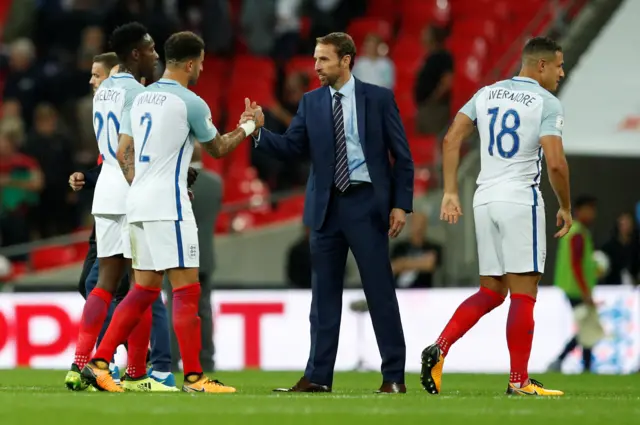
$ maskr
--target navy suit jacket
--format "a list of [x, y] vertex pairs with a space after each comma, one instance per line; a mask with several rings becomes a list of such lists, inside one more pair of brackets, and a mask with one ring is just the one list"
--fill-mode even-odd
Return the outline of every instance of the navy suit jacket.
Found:
[[[356, 105], [358, 132], [382, 221], [388, 224], [391, 208], [399, 208], [408, 212], [412, 211], [414, 177], [414, 166], [399, 111], [392, 92], [388, 89], [355, 80]], [[263, 128], [256, 147], [285, 161], [294, 161], [300, 157], [309, 155], [311, 160], [311, 169], [307, 184], [304, 214], [304, 224], [317, 231], [323, 226], [332, 189], [334, 184], [335, 146], [332, 101], [329, 87], [322, 87], [305, 94], [300, 102], [297, 112], [284, 135], [277, 135]]]

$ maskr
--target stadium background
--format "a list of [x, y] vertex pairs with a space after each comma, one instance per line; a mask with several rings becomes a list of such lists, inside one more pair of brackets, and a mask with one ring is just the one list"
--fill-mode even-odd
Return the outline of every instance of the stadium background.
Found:
[[[377, 34], [381, 68], [393, 70], [386, 82], [394, 89], [416, 165], [416, 212], [428, 225], [409, 224], [402, 235], [406, 241], [413, 232], [422, 234], [440, 257], [430, 283], [434, 288], [400, 288], [398, 292], [409, 351], [415, 353], [434, 337], [456, 305], [470, 293], [477, 280], [477, 262], [470, 203], [479, 166], [476, 142], [467, 144], [461, 168], [461, 192], [467, 213], [461, 225], [449, 229], [437, 221], [441, 191], [439, 145], [445, 126], [429, 131], [419, 128], [420, 86], [437, 87], [449, 69], [446, 59], [425, 72], [430, 53], [424, 41], [426, 29], [434, 25], [445, 38], [443, 47], [452, 62], [450, 87], [442, 102], [451, 117], [480, 86], [517, 73], [521, 46], [532, 35], [550, 34], [564, 45], [567, 75], [560, 94], [567, 112], [566, 140], [573, 194], [590, 193], [600, 200], [594, 235], [598, 247], [609, 240], [618, 215], [631, 210], [635, 218], [638, 193], [633, 184], [640, 176], [637, 166], [638, 109], [634, 103], [612, 106], [613, 125], [590, 130], [604, 113], [591, 111], [577, 93], [591, 92], [595, 86], [622, 86], [617, 95], [629, 98], [624, 88], [634, 67], [627, 62], [602, 83], [586, 78], [572, 78], [572, 73], [603, 75], [597, 60], [588, 60], [604, 37], [615, 47], [625, 31], [638, 33], [630, 21], [617, 22], [614, 36], [609, 22], [640, 13], [636, 0], [200, 0], [18, 0], [0, 2], [0, 22], [3, 28], [0, 79], [2, 90], [0, 126], [24, 155], [27, 170], [41, 170], [45, 182], [39, 189], [17, 195], [0, 181], [2, 193], [1, 219], [0, 368], [20, 366], [66, 368], [71, 357], [83, 300], [75, 291], [92, 223], [90, 212], [91, 193], [73, 193], [66, 187], [69, 173], [93, 167], [97, 154], [91, 121], [90, 69], [92, 56], [107, 50], [108, 33], [116, 26], [134, 19], [146, 24], [154, 37], [162, 60], [162, 42], [174, 31], [188, 29], [202, 34], [208, 47], [205, 69], [194, 90], [210, 104], [216, 126], [225, 132], [234, 127], [247, 95], [269, 110], [272, 124], [286, 129], [287, 107], [302, 91], [317, 87], [311, 56], [314, 37], [331, 31], [347, 31], [355, 38], [362, 61], [366, 35]], [[216, 367], [223, 369], [259, 368], [268, 370], [301, 369], [306, 361], [310, 291], [289, 278], [288, 267], [304, 268], [304, 230], [301, 224], [302, 188], [306, 178], [305, 163], [284, 165], [255, 156], [246, 142], [225, 160], [204, 159], [205, 167], [221, 176], [224, 184], [223, 208], [215, 227], [214, 319], [216, 347]], [[636, 287], [617, 284], [598, 287], [597, 296], [608, 337], [596, 348], [596, 372], [626, 373], [638, 370], [640, 355], [640, 303]], [[369, 318], [350, 306], [363, 298], [354, 261], [349, 259], [338, 370], [377, 369], [379, 359]], [[543, 371], [573, 332], [571, 310], [561, 294], [553, 287], [544, 287], [536, 314], [537, 330], [531, 364], [532, 371]], [[449, 370], [472, 372], [503, 372], [509, 365], [505, 347], [498, 346], [498, 357], [473, 351], [487, 339], [502, 339], [506, 305], [480, 324], [448, 359]], [[553, 229], [555, 200], [545, 179], [549, 233]], [[546, 286], [550, 286], [556, 242], [549, 240]], [[563, 367], [566, 372], [579, 371], [579, 353], [573, 353]], [[293, 338], [305, 341], [283, 355], [280, 344]], [[602, 109], [595, 94], [590, 99], [595, 109]], [[0, 179], [6, 172], [0, 155]], [[407, 370], [415, 371], [419, 364], [410, 363]]]

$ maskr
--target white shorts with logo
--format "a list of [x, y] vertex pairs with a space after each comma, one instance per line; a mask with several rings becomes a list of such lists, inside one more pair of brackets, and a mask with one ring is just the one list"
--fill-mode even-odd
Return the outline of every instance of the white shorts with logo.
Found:
[[129, 226], [126, 215], [106, 214], [98, 214], [94, 216], [96, 235], [97, 258], [105, 258], [118, 255], [122, 255], [127, 258], [131, 259], [131, 251], [129, 231]]
[[544, 207], [539, 205], [533, 206], [503, 202], [493, 202], [474, 207], [475, 226], [479, 261], [479, 271], [481, 276], [501, 276], [507, 273], [515, 273], [544, 272], [546, 253], [545, 218]]
[[150, 221], [148, 222], [138, 222], [130, 224], [131, 247], [133, 268], [139, 270], [162, 271], [177, 268], [199, 268], [199, 247], [196, 221]]

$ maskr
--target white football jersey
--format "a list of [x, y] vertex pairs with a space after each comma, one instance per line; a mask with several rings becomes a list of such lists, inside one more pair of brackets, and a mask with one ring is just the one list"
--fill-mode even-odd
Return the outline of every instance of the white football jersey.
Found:
[[123, 113], [128, 115], [128, 110], [134, 97], [145, 88], [129, 73], [118, 73], [103, 81], [93, 97], [93, 123], [99, 150], [103, 163], [95, 188], [92, 209], [92, 214], [126, 214], [126, 197], [129, 187], [116, 157]]
[[480, 89], [474, 96], [460, 111], [469, 117], [476, 123], [481, 141], [481, 170], [477, 180], [478, 187], [474, 197], [474, 207], [491, 202], [508, 202], [529, 205], [544, 205], [539, 187], [543, 155], [540, 138], [547, 135], [561, 136], [564, 123], [563, 111], [559, 100], [536, 81], [525, 77], [515, 77]]
[[199, 96], [173, 80], [162, 79], [148, 87], [135, 97], [129, 116], [123, 120], [122, 133], [134, 137], [135, 155], [135, 176], [127, 197], [127, 213], [129, 223], [153, 221], [180, 221], [195, 220], [187, 190], [187, 174], [193, 151], [193, 145], [196, 139], [202, 143], [211, 142], [217, 134], [217, 130], [213, 123], [209, 107]]

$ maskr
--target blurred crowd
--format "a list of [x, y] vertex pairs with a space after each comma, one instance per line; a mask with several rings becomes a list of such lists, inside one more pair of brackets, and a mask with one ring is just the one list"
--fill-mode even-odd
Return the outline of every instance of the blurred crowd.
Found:
[[[0, 84], [2, 91], [0, 114], [0, 245], [6, 246], [68, 233], [85, 226], [90, 209], [91, 194], [70, 192], [66, 183], [70, 173], [92, 167], [98, 155], [91, 117], [92, 101], [89, 79], [93, 56], [108, 51], [108, 36], [116, 26], [134, 20], [143, 22], [154, 37], [161, 62], [157, 72], [162, 73], [163, 44], [170, 34], [179, 30], [192, 30], [203, 36], [208, 56], [227, 57], [240, 53], [272, 58], [278, 71], [274, 92], [275, 101], [266, 112], [267, 126], [277, 132], [285, 132], [303, 94], [318, 85], [306, 72], [285, 73], [285, 65], [291, 57], [312, 54], [316, 37], [332, 31], [345, 31], [352, 19], [362, 15], [367, 7], [367, 0], [22, 0], [12, 2], [2, 30], [2, 50], [0, 56]], [[423, 34], [430, 53], [419, 71], [415, 86], [415, 104], [419, 105], [420, 126], [417, 130], [425, 134], [434, 134], [443, 129], [450, 116], [448, 102], [453, 70], [452, 56], [444, 49], [445, 29], [430, 27]], [[387, 55], [388, 49], [380, 35], [372, 32], [362, 41], [353, 73], [362, 80], [393, 89], [396, 81], [394, 64]], [[251, 164], [272, 191], [286, 190], [305, 184], [308, 164], [289, 166], [251, 151]], [[223, 123], [216, 123], [223, 130]]]

